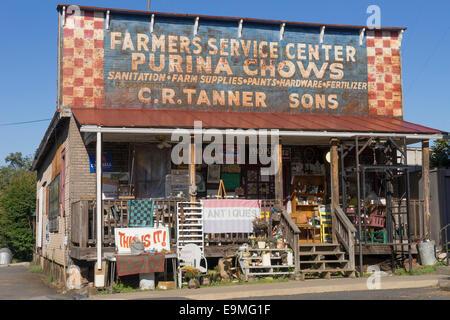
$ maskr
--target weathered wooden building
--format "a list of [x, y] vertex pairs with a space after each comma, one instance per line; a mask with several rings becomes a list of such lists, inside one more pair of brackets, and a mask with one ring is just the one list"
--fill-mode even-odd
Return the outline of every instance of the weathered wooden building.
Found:
[[[187, 15], [58, 5], [58, 85], [57, 110], [37, 152], [33, 165], [38, 174], [37, 191], [36, 255], [43, 261], [54, 262], [63, 269], [71, 261], [80, 265], [96, 264], [100, 269], [107, 253], [113, 252], [115, 245], [114, 228], [128, 226], [129, 199], [155, 199], [154, 222], [170, 229], [172, 249], [176, 246], [177, 203], [181, 201], [197, 201], [217, 195], [221, 180], [229, 197], [262, 200], [261, 209], [282, 226], [283, 234], [295, 252], [296, 270], [305, 273], [316, 270], [353, 272], [356, 267], [355, 256], [380, 253], [405, 256], [416, 237], [411, 232], [409, 193], [396, 187], [399, 179], [409, 179], [405, 148], [409, 144], [423, 142], [424, 204], [425, 218], [416, 223], [426, 223], [429, 216], [429, 139], [441, 138], [445, 133], [403, 120], [401, 65], [401, 44], [404, 28], [383, 28], [374, 30], [361, 26], [332, 25], [240, 18]], [[217, 257], [236, 250], [238, 245], [248, 241], [248, 233], [214, 233], [204, 235], [206, 257]], [[208, 164], [202, 159], [209, 142], [205, 135], [234, 136], [232, 148], [216, 149], [217, 159], [231, 158], [232, 163]], [[188, 163], [175, 164], [172, 155], [175, 145], [174, 134], [184, 134], [191, 138], [189, 145]], [[320, 207], [330, 205], [332, 218], [328, 237], [316, 235], [314, 224]], [[276, 136], [267, 150], [250, 142], [267, 129]], [[259, 159], [250, 164], [248, 154], [270, 156], [272, 163]], [[270, 167], [274, 160], [279, 169], [272, 174], [261, 174], [261, 168]], [[310, 260], [319, 253], [333, 256], [320, 263]]]

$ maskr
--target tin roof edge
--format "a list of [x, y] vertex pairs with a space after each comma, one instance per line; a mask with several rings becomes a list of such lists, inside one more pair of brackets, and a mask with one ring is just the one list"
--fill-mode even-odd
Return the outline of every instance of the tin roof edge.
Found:
[[[308, 27], [319, 27], [323, 26], [327, 27], [347, 29], [360, 29], [364, 28], [369, 29], [372, 27], [357, 25], [344, 25], [336, 24], [314, 23], [290, 21], [263, 19], [255, 18], [237, 17], [217, 16], [194, 14], [185, 14], [161, 12], [151, 11], [122, 9], [101, 7], [97, 7], [77, 5], [73, 5], [85, 10], [98, 11], [106, 12], [107, 11], [119, 13], [145, 15], [152, 14], [169, 17], [190, 18], [195, 18], [197, 17], [209, 20], [221, 20], [238, 21], [243, 20], [256, 23], [277, 24], [285, 23], [287, 25], [292, 25]], [[406, 30], [406, 27], [380, 27], [379, 30]], [[57, 10], [63, 7], [71, 6], [71, 4], [57, 4]]]

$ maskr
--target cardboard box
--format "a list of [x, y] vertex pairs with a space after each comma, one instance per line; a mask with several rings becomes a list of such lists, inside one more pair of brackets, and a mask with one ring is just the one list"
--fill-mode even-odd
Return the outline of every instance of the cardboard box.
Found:
[[173, 281], [159, 281], [157, 287], [160, 289], [164, 290], [168, 290], [175, 289], [175, 282]]

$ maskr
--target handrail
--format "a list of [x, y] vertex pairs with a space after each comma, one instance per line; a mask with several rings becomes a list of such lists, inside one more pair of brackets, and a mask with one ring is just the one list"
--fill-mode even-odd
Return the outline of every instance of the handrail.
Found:
[[345, 225], [347, 229], [352, 232], [356, 232], [357, 231], [353, 224], [345, 214], [340, 206], [335, 206], [335, 211], [336, 215]]
[[445, 229], [449, 227], [450, 227], [450, 224], [447, 224], [447, 225], [441, 228], [440, 231], [441, 232]]
[[283, 207], [281, 208], [280, 221], [281, 226], [283, 226], [283, 232], [284, 236], [288, 242], [292, 249], [294, 253], [295, 269], [295, 274], [300, 270], [299, 247], [299, 237], [300, 231], [296, 224], [292, 220], [290, 216]]
[[287, 213], [286, 210], [283, 209], [281, 212], [282, 215], [286, 221], [289, 225], [293, 232], [293, 233], [298, 234], [300, 233], [300, 230], [296, 224], [295, 224]]
[[347, 252], [349, 257], [349, 267], [354, 270], [355, 266], [354, 241], [356, 229], [348, 218], [345, 214], [340, 206], [334, 206], [333, 209], [336, 219], [336, 223], [334, 223], [333, 228], [340, 243], [343, 245]]
[[443, 241], [444, 239], [441, 239], [441, 240], [445, 246], [446, 254], [447, 266], [449, 266], [449, 253], [448, 255], [449, 249], [449, 244], [448, 233], [448, 229], [450, 226], [450, 224], [447, 224], [447, 225], [441, 228], [439, 233], [442, 238], [442, 231], [445, 230], [444, 234], [445, 234], [445, 241]]

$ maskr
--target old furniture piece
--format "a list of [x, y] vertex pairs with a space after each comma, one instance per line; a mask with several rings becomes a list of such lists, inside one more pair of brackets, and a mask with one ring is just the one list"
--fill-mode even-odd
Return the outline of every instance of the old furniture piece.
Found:
[[291, 213], [291, 217], [300, 230], [300, 242], [318, 242], [320, 241], [319, 206], [324, 203], [326, 186], [326, 180], [324, 175], [314, 174], [306, 174], [304, 175], [297, 175], [293, 177], [291, 200], [292, 208]]
[[119, 180], [118, 193], [118, 199], [133, 199], [135, 198], [134, 193], [134, 187], [133, 185], [128, 183], [128, 181]]
[[[203, 274], [207, 273], [207, 261], [202, 252], [201, 248], [195, 244], [191, 243], [184, 246], [179, 252], [178, 257], [179, 263], [178, 282], [180, 289], [182, 285], [183, 271], [183, 267], [188, 266], [192, 267], [198, 270]], [[201, 263], [202, 259], [204, 261], [205, 267], [201, 267]]]
[[332, 242], [332, 233], [331, 235], [332, 221], [331, 212], [324, 206], [319, 206], [320, 227], [321, 241], [322, 242]]
[[201, 202], [177, 202], [177, 257], [179, 261], [179, 267], [178, 271], [179, 279], [178, 284], [181, 289], [182, 283], [182, 278], [183, 266], [190, 266], [199, 270], [203, 273], [207, 271], [207, 264], [205, 268], [200, 267], [200, 260], [204, 258], [204, 241], [203, 218], [203, 206]]
[[[288, 275], [294, 273], [293, 250], [285, 248], [277, 249], [271, 249], [267, 248], [263, 249], [249, 248], [244, 250], [240, 250], [238, 253], [239, 264], [246, 280], [250, 277], [259, 276], [265, 276]], [[287, 261], [283, 263], [283, 256], [284, 254], [292, 256], [290, 258], [286, 258]]]
[[[387, 243], [387, 233], [385, 227], [385, 214], [386, 206], [378, 204], [379, 205], [368, 205], [367, 210], [369, 213], [368, 217], [366, 214], [366, 222], [363, 217], [361, 223], [363, 225], [365, 224], [367, 228], [367, 232], [362, 230], [362, 239], [365, 239], [365, 242], [376, 243]], [[357, 225], [359, 224], [359, 218], [356, 214], [354, 217], [354, 224]]]
[[[170, 259], [172, 263], [173, 282], [177, 281], [176, 280], [176, 254], [146, 253], [147, 257], [152, 254], [156, 258], [151, 261], [147, 258], [146, 262], [148, 266], [143, 265], [138, 267], [144, 268], [153, 267], [156, 272], [164, 272], [164, 279], [167, 279], [167, 262], [159, 260], [159, 256], [164, 257], [164, 260]], [[111, 294], [113, 291], [113, 285], [119, 276], [119, 272], [116, 272], [117, 257], [122, 256], [130, 256], [128, 255], [122, 255], [118, 253], [110, 252], [105, 253], [105, 259], [110, 263], [107, 269], [109, 272], [109, 290]], [[122, 272], [124, 271], [122, 263], [122, 268], [120, 272], [123, 276]], [[162, 269], [160, 264], [162, 263]]]

